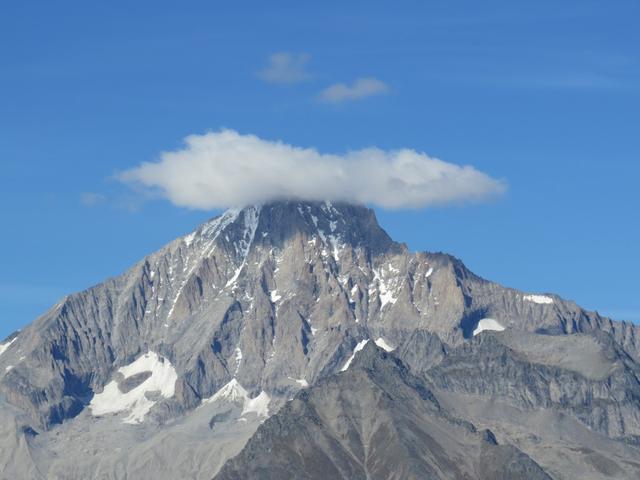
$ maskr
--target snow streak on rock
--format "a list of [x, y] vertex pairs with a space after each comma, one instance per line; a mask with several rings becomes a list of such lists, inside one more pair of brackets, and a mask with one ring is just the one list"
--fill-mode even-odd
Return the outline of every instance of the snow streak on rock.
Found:
[[2, 355], [17, 339], [17, 337], [14, 338], [8, 342], [1, 344], [0, 345], [0, 355]]
[[342, 372], [346, 371], [348, 369], [352, 362], [355, 357], [356, 353], [362, 350], [369, 341], [370, 340], [366, 339], [359, 342], [354, 349], [352, 354], [342, 368], [341, 371]]

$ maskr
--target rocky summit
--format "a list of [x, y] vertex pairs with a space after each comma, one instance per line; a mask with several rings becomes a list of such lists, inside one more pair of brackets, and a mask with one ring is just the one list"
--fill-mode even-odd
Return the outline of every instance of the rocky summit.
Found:
[[640, 479], [640, 327], [608, 319], [552, 294], [509, 289], [472, 274], [459, 259], [441, 253], [413, 252], [390, 238], [378, 224], [373, 211], [361, 206], [324, 202], [283, 201], [228, 211], [138, 262], [123, 275], [64, 298], [25, 329], [0, 342], [0, 478], [15, 479], [330, 479]]

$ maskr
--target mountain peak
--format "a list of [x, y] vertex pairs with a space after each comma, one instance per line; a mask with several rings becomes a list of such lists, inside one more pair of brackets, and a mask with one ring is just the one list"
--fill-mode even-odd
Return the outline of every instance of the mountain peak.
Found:
[[365, 245], [375, 254], [392, 249], [400, 252], [402, 247], [391, 239], [379, 225], [374, 211], [362, 205], [341, 202], [337, 203], [333, 202], [281, 200], [258, 205], [252, 205], [241, 208], [232, 208], [203, 224], [195, 231], [182, 238], [188, 247], [199, 237], [207, 243], [218, 238], [223, 232], [231, 241], [240, 242], [239, 249], [244, 251], [254, 243], [265, 244], [276, 247], [283, 247], [287, 240], [302, 233], [310, 238], [318, 238], [333, 255], [337, 256], [340, 245], [349, 245], [353, 247]]

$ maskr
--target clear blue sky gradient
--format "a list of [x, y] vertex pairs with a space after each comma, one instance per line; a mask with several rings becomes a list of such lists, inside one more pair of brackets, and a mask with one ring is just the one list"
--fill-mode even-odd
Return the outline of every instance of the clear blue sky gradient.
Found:
[[[0, 338], [34, 319], [65, 294], [85, 288], [120, 273], [142, 257], [218, 212], [187, 211], [136, 192], [112, 179], [115, 174], [181, 145], [183, 136], [226, 127], [268, 138], [336, 153], [368, 146], [413, 148], [454, 163], [469, 164], [509, 183], [508, 191], [502, 198], [483, 204], [394, 212], [377, 210], [381, 222], [391, 235], [416, 250], [445, 251], [462, 258], [476, 274], [531, 292], [553, 292], [618, 319], [640, 320], [638, 285], [640, 232], [638, 183], [640, 178], [640, 1], [556, 1], [362, 2], [3, 2], [0, 8], [0, 218]], [[281, 51], [309, 54], [309, 81], [290, 85], [271, 85], [256, 77], [270, 54]], [[330, 84], [367, 76], [377, 77], [391, 86], [388, 94], [334, 106], [318, 102], [318, 93]], [[101, 195], [92, 207], [82, 203], [82, 193]]]

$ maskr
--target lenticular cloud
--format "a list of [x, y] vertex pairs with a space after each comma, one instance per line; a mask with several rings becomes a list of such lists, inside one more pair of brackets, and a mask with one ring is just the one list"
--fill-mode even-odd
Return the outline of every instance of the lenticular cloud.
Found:
[[283, 199], [345, 201], [376, 205], [386, 208], [418, 208], [457, 202], [476, 201], [504, 192], [505, 184], [470, 166], [455, 165], [410, 149], [386, 151], [374, 147], [355, 151], [341, 155], [320, 153], [317, 149], [296, 147], [277, 141], [264, 140], [253, 135], [243, 135], [231, 129], [199, 135], [191, 135], [186, 138], [184, 148], [162, 153], [157, 162], [144, 163], [119, 175], [119, 180], [155, 190], [178, 206], [199, 209], [226, 208]]

